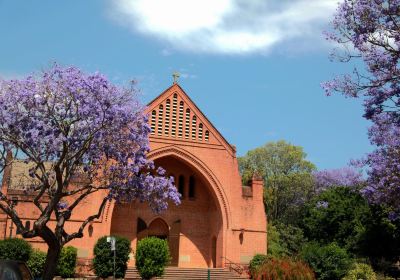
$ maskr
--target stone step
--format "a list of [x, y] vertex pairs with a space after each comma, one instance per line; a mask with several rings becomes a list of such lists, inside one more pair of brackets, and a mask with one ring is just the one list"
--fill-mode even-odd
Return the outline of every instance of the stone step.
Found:
[[[172, 280], [172, 279], [179, 280], [206, 280], [208, 275], [208, 268], [188, 268], [166, 267], [163, 277], [157, 278], [155, 279], [159, 279]], [[240, 276], [234, 272], [228, 270], [224, 268], [210, 268], [210, 280], [233, 280], [248, 279], [248, 277]], [[138, 272], [136, 268], [128, 268], [125, 275], [125, 280], [137, 280], [141, 279]]]

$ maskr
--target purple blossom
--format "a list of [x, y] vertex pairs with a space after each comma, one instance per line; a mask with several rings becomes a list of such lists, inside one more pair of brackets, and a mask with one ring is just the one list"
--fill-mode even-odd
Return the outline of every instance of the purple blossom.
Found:
[[60, 210], [66, 209], [68, 207], [68, 203], [63, 201], [59, 202], [57, 205], [57, 209]]
[[359, 185], [363, 183], [364, 181], [362, 173], [355, 169], [350, 167], [343, 167], [345, 168], [336, 169], [324, 170], [313, 172], [314, 181], [316, 185], [317, 192], [320, 192], [330, 187], [337, 186], [346, 186], [350, 187]]
[[321, 208], [325, 209], [328, 208], [329, 204], [329, 202], [325, 201], [318, 201], [316, 204], [316, 208]]
[[364, 117], [374, 123], [369, 130], [369, 137], [372, 144], [376, 146], [375, 150], [367, 155], [365, 159], [359, 160], [357, 164], [366, 166], [368, 177], [366, 185], [362, 192], [371, 203], [382, 204], [392, 209], [394, 213], [400, 213], [400, 96], [400, 29], [400, 21], [399, 14], [400, 0], [383, 0], [375, 1], [353, 0], [344, 0], [339, 6], [333, 22], [333, 32], [327, 33], [327, 39], [343, 45], [333, 56], [344, 63], [358, 58], [363, 64], [363, 69], [355, 68], [353, 72], [324, 83], [323, 87], [328, 95], [338, 91], [347, 97], [362, 97], [364, 104]]
[[[98, 189], [107, 190], [109, 199], [120, 201], [138, 200], [149, 203], [154, 211], [166, 210], [169, 201], [179, 203], [179, 195], [171, 179], [166, 177], [163, 169], [154, 170], [154, 163], [145, 158], [149, 148], [148, 136], [151, 131], [143, 108], [139, 103], [134, 88], [120, 88], [112, 84], [100, 73], [86, 74], [74, 67], [63, 67], [56, 64], [39, 76], [31, 76], [21, 80], [0, 80], [0, 147], [21, 151], [29, 162], [38, 163], [29, 172], [30, 176], [40, 177], [42, 182], [56, 173], [57, 163], [60, 163], [62, 174], [69, 174], [62, 186], [56, 185], [66, 193], [69, 178], [82, 171]], [[0, 156], [0, 167], [4, 166], [5, 158]], [[54, 162], [50, 167], [40, 165], [46, 162]]]

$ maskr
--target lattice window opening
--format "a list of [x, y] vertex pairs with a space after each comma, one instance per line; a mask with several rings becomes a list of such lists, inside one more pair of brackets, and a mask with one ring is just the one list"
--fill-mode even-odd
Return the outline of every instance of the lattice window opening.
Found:
[[170, 99], [168, 99], [166, 100], [165, 109], [165, 123], [164, 132], [167, 137], [169, 135], [170, 121]]
[[163, 121], [163, 105], [160, 105], [159, 108], [158, 124], [158, 135], [160, 136], [162, 135]]
[[199, 124], [198, 137], [201, 142], [203, 139], [203, 124]]
[[178, 137], [181, 138], [182, 138], [183, 134], [183, 122], [184, 106], [184, 102], [182, 101], [180, 101], [179, 108], [179, 112], [178, 129]]
[[195, 140], [196, 140], [197, 128], [197, 117], [195, 116], [193, 116], [192, 121], [192, 139]]
[[207, 131], [209, 130], [205, 131], [205, 141], [207, 141], [208, 143], [209, 139], [209, 131]]
[[153, 110], [151, 116], [151, 134], [155, 134], [156, 130], [156, 110]]
[[187, 109], [186, 112], [185, 127], [185, 138], [188, 139], [189, 139], [190, 129], [190, 109]]
[[171, 130], [171, 134], [174, 138], [176, 135], [176, 131], [177, 113], [177, 94], [175, 94], [173, 95], [172, 110], [172, 121]]

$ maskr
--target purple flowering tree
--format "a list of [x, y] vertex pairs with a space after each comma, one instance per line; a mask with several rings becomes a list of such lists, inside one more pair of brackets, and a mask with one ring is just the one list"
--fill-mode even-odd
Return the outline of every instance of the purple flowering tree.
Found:
[[[23, 188], [25, 192], [33, 196], [32, 207], [36, 207], [40, 213], [30, 230], [24, 227], [18, 213], [7, 196], [0, 192], [0, 209], [10, 217], [24, 238], [41, 237], [49, 245], [43, 279], [48, 280], [53, 278], [57, 261], [62, 247], [71, 240], [82, 237], [86, 226], [101, 215], [107, 202], [113, 200], [117, 202], [135, 200], [148, 203], [154, 211], [161, 211], [167, 208], [168, 202], [180, 203], [179, 196], [172, 179], [164, 177], [165, 171], [160, 168], [156, 169], [153, 163], [145, 158], [149, 148], [148, 135], [150, 131], [142, 106], [138, 103], [133, 86], [126, 88], [120, 88], [112, 84], [101, 74], [86, 74], [74, 67], [65, 68], [55, 65], [40, 76], [31, 76], [21, 80], [0, 80], [0, 145], [1, 149], [0, 166], [2, 171], [11, 162], [6, 160], [6, 153], [11, 151], [21, 156], [30, 167], [29, 174], [33, 182]], [[103, 198], [96, 213], [89, 213], [86, 219], [75, 232], [67, 232], [64, 227], [78, 205], [86, 198], [95, 193], [101, 193]], [[78, 176], [84, 178], [84, 183], [74, 185], [70, 184], [72, 178]], [[55, 223], [49, 223], [50, 219], [55, 219]], [[43, 203], [45, 197], [47, 203]]]
[[317, 171], [313, 172], [313, 176], [317, 194], [331, 187], [340, 186], [345, 186], [349, 187], [360, 186], [364, 181], [362, 173], [355, 169], [350, 167], [346, 167], [338, 169], [329, 169]]
[[365, 112], [364, 117], [374, 123], [368, 132], [372, 144], [376, 145], [376, 150], [369, 154], [361, 163], [368, 167], [368, 175], [367, 186], [363, 192], [371, 202], [385, 205], [400, 213], [400, 143], [399, 139], [400, 119], [400, 70], [399, 66], [400, 52], [400, 0], [373, 0], [369, 1], [357, 0], [344, 0], [339, 6], [333, 22], [334, 31], [328, 34], [328, 39], [340, 45], [333, 57], [337, 58], [341, 61], [346, 62], [358, 60], [365, 66], [360, 69], [354, 69], [353, 73], [339, 77], [322, 84], [328, 95], [334, 92], [339, 92], [348, 97], [361, 97], [364, 102]]

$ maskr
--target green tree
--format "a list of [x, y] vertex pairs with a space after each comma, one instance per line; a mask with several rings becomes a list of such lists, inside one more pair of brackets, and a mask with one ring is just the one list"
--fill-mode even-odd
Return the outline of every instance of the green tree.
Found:
[[371, 205], [370, 207], [371, 215], [365, 223], [366, 229], [362, 249], [362, 254], [368, 257], [374, 268], [380, 271], [385, 271], [394, 263], [398, 261], [400, 254], [400, 219], [394, 220], [390, 220], [388, 217], [391, 210], [381, 205]]
[[268, 256], [278, 258], [286, 256], [293, 257], [297, 256], [301, 250], [306, 241], [302, 229], [293, 225], [287, 224], [278, 223], [274, 224], [270, 223], [269, 222], [267, 232], [268, 230], [268, 251], [267, 249]]
[[301, 146], [295, 146], [282, 140], [277, 142], [270, 142], [262, 146], [250, 151], [244, 156], [239, 159], [239, 167], [242, 175], [243, 183], [247, 184], [256, 173], [264, 178], [264, 201], [266, 208], [267, 215], [270, 221], [279, 221], [285, 223], [293, 223], [297, 222], [301, 208], [305, 201], [308, 201], [313, 194], [314, 186], [313, 178], [311, 174], [316, 168], [314, 164], [306, 160], [306, 154]]
[[345, 248], [351, 252], [358, 253], [362, 250], [363, 242], [366, 232], [366, 222], [371, 215], [368, 203], [360, 194], [357, 190], [347, 187], [332, 187], [313, 198], [305, 207], [302, 226], [307, 237], [320, 243], [327, 244], [332, 242], [336, 242], [340, 246]]

